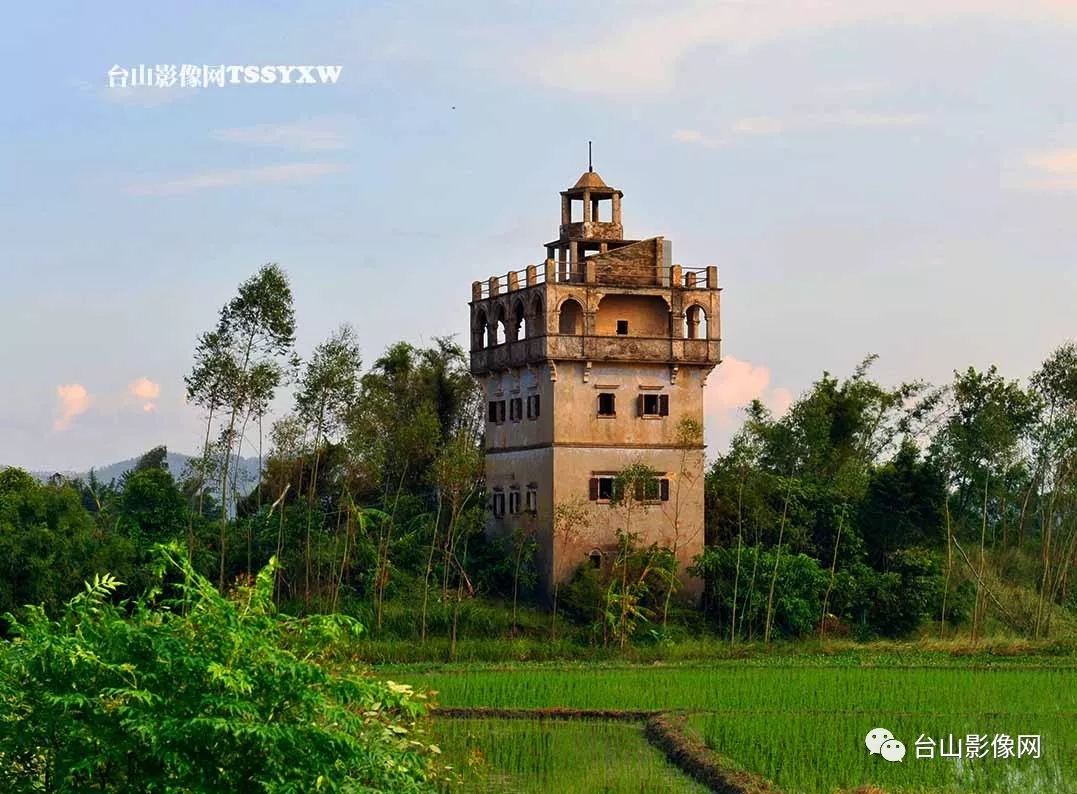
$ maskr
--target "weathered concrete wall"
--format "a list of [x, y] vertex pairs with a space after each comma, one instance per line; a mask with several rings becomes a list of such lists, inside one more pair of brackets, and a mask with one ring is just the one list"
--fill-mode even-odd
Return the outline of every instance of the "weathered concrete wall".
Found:
[[[682, 368], [674, 384], [670, 367], [657, 364], [595, 364], [589, 371], [582, 362], [563, 362], [558, 365], [558, 380], [553, 385], [554, 399], [553, 440], [560, 444], [671, 446], [677, 442], [677, 425], [684, 416], [703, 423], [702, 387], [705, 375], [698, 368]], [[668, 395], [669, 416], [638, 416], [637, 399], [640, 394]], [[613, 417], [598, 417], [598, 397], [600, 393], [614, 393], [616, 413]]]
[[606, 294], [598, 303], [595, 320], [595, 333], [599, 335], [618, 336], [617, 325], [618, 321], [627, 321], [628, 337], [670, 337], [670, 307], [664, 298], [654, 295], [634, 295]]
[[[580, 447], [554, 447], [555, 502], [579, 501], [586, 506], [588, 519], [571, 542], [557, 544], [554, 550], [554, 576], [563, 583], [595, 550], [608, 555], [617, 549], [616, 533], [619, 528], [637, 536], [641, 547], [654, 543], [675, 549], [686, 591], [698, 595], [699, 583], [683, 575], [684, 570], [703, 549], [704, 490], [703, 485], [702, 450], [648, 450]], [[591, 477], [614, 474], [635, 463], [643, 463], [670, 480], [670, 501], [634, 505], [630, 511], [622, 507], [614, 507], [605, 501], [589, 500], [588, 485]]]
[[655, 285], [660, 283], [661, 249], [661, 238], [653, 238], [590, 257], [590, 261], [594, 264], [598, 283], [625, 286], [638, 286]]
[[[486, 443], [487, 450], [548, 444], [553, 436], [554, 406], [553, 385], [550, 380], [550, 369], [547, 364], [526, 368], [515, 368], [494, 374], [485, 379], [485, 390], [487, 405]], [[506, 421], [502, 423], [489, 422], [489, 402], [506, 400]], [[539, 417], [527, 418], [527, 397], [539, 395]], [[520, 399], [523, 410], [522, 418], [515, 420], [510, 419], [508, 400]]]

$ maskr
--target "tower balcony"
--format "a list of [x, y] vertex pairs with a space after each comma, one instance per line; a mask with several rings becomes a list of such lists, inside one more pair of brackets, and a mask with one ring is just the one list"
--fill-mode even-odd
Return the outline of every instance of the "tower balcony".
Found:
[[478, 376], [506, 369], [540, 364], [550, 360], [574, 360], [598, 362], [657, 363], [713, 366], [720, 363], [720, 339], [686, 339], [669, 337], [633, 337], [563, 334], [549, 334], [504, 343], [471, 352], [471, 373]]

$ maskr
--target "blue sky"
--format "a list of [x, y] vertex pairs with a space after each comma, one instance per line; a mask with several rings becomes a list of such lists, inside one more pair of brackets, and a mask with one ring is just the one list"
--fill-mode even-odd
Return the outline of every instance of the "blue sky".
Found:
[[[586, 141], [594, 140], [596, 171], [625, 192], [624, 217], [628, 236], [666, 235], [684, 265], [718, 264], [723, 292], [724, 363], [707, 382], [708, 442], [719, 451], [737, 424], [739, 407], [758, 396], [779, 411], [825, 370], [844, 376], [866, 353], [879, 353], [878, 378], [948, 380], [954, 369], [997, 363], [1007, 377], [1025, 378], [1054, 347], [1077, 335], [1077, 6], [1070, 0], [758, 0], [750, 2], [596, 2], [356, 3], [354, 2], [20, 3], [2, 12], [0, 59], [9, 78], [0, 115], [0, 329], [0, 463], [47, 469], [78, 469], [134, 455], [160, 442], [179, 452], [197, 448], [200, 416], [184, 403], [183, 384], [197, 339], [242, 281], [268, 261], [280, 262], [293, 280], [301, 354], [343, 322], [356, 326], [367, 363], [400, 338], [420, 344], [448, 333], [466, 342], [470, 283], [542, 260], [542, 244], [556, 236], [560, 191], [586, 170]], [[343, 66], [336, 84], [108, 89], [108, 69], [139, 64], [321, 64]]]

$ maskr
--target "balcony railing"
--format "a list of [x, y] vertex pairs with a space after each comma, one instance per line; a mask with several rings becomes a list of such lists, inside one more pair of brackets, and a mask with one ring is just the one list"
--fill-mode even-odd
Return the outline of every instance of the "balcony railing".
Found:
[[[572, 263], [549, 260], [482, 281], [473, 282], [472, 300], [477, 301], [546, 283], [598, 283], [593, 269], [587, 268], [591, 258]], [[675, 265], [667, 268], [656, 269], [654, 287], [676, 287], [686, 289], [718, 289], [717, 267], [713, 266], [693, 267], [689, 268]]]

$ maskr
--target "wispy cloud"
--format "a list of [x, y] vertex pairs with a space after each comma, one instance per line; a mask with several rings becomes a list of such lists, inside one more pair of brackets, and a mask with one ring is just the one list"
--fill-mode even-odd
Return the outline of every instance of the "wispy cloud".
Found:
[[252, 126], [227, 128], [214, 131], [211, 137], [222, 141], [279, 147], [302, 152], [336, 150], [344, 148], [347, 142], [339, 119], [319, 118], [299, 122], [262, 124]]
[[771, 136], [802, 129], [825, 127], [848, 127], [859, 128], [909, 126], [925, 123], [926, 117], [920, 114], [893, 114], [871, 113], [854, 110], [845, 110], [828, 113], [809, 115], [800, 118], [784, 119], [773, 117], [747, 117], [735, 120], [728, 125], [727, 137], [711, 137], [698, 130], [679, 130], [673, 134], [673, 139], [685, 143], [704, 145], [713, 148], [718, 145], [727, 145], [731, 138]]
[[520, 59], [539, 81], [552, 87], [617, 96], [626, 96], [667, 91], [671, 86], [681, 58], [699, 47], [716, 44], [747, 47], [792, 36], [867, 23], [928, 24], [961, 16], [986, 16], [1019, 22], [1077, 23], [1077, 4], [1071, 0], [841, 0], [770, 0], [762, 2], [669, 3], [662, 14], [627, 16], [624, 22], [580, 47], [577, 42], [562, 38], [544, 46], [541, 57]]
[[698, 130], [690, 129], [677, 130], [673, 134], [673, 139], [680, 142], [694, 144], [709, 148], [718, 148], [729, 144], [727, 139], [708, 137]]
[[182, 195], [206, 189], [223, 188], [262, 183], [275, 183], [279, 184], [308, 182], [324, 176], [345, 170], [345, 165], [334, 163], [316, 163], [306, 162], [274, 165], [254, 168], [213, 170], [168, 180], [130, 185], [126, 188], [126, 192], [138, 196], [169, 196]]
[[159, 384], [152, 381], [145, 377], [141, 377], [128, 385], [128, 393], [142, 404], [142, 410], [147, 413], [152, 412], [156, 409], [156, 401], [160, 394], [161, 388]]
[[766, 117], [753, 117], [740, 119], [733, 122], [730, 130], [732, 134], [741, 136], [772, 135], [780, 133], [786, 129], [787, 124], [779, 119]]
[[844, 110], [839, 112], [808, 117], [805, 126], [836, 126], [859, 127], [887, 127], [920, 125], [927, 121], [926, 116], [918, 113], [893, 114], [877, 113], [870, 113], [853, 110]]
[[54, 423], [54, 427], [58, 432], [67, 429], [74, 418], [88, 410], [91, 400], [90, 395], [84, 386], [80, 384], [65, 384], [57, 387], [56, 392], [60, 403], [59, 408], [60, 415]]
[[148, 86], [110, 88], [103, 73], [101, 83], [94, 83], [84, 80], [76, 80], [72, 83], [78, 91], [103, 101], [126, 106], [149, 108], [170, 104], [191, 95], [201, 89], [181, 89], [177, 87], [167, 88]]

